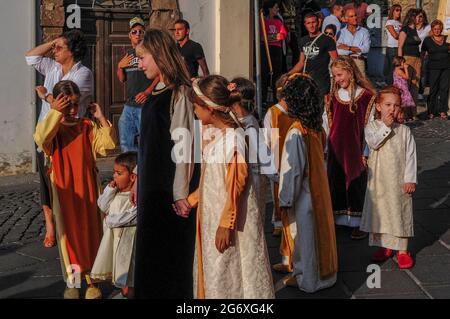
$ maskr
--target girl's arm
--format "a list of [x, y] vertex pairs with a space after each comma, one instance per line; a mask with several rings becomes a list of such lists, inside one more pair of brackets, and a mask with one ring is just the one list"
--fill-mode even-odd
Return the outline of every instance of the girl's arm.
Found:
[[381, 121], [377, 121], [368, 124], [365, 128], [365, 139], [369, 148], [377, 150], [383, 145], [386, 140], [390, 135], [393, 130], [385, 124], [385, 123]]
[[279, 192], [277, 195], [279, 196], [279, 206], [288, 208], [293, 206], [299, 194], [299, 190], [302, 182], [303, 174], [306, 163], [306, 157], [305, 159], [306, 149], [301, 134], [294, 131], [291, 131], [287, 136], [283, 150], [281, 162]]
[[238, 208], [242, 198], [242, 194], [244, 193], [248, 177], [248, 167], [243, 157], [236, 151], [228, 167], [226, 179], [226, 189], [227, 199], [222, 214], [219, 226], [217, 230], [215, 242], [217, 250], [221, 253], [224, 253], [229, 247], [233, 245], [233, 235], [236, 228], [237, 228], [236, 223], [238, 216]]
[[199, 189], [196, 190], [188, 196], [187, 200], [189, 204], [192, 208], [197, 208], [199, 203]]
[[387, 31], [391, 34], [394, 39], [398, 40], [399, 38], [399, 33], [398, 33], [395, 31], [393, 26], [391, 25], [387, 25], [386, 27]]
[[398, 42], [398, 56], [403, 56], [403, 47], [406, 41], [406, 38], [407, 36], [405, 32], [401, 31], [399, 35]]
[[37, 124], [36, 129], [34, 136], [34, 139], [39, 148], [43, 150], [46, 155], [50, 156], [52, 152], [53, 140], [55, 137], [61, 124], [61, 121], [63, 117], [63, 113], [53, 109], [51, 109], [47, 115], [44, 120]]
[[412, 183], [417, 184], [417, 163], [416, 144], [413, 136], [411, 133], [410, 129], [408, 128], [407, 138], [406, 143], [406, 161], [404, 181], [406, 183]]
[[90, 105], [90, 110], [93, 116], [97, 119], [100, 124], [100, 127], [93, 122], [93, 138], [92, 145], [94, 154], [98, 154], [102, 156], [107, 156], [107, 150], [111, 150], [115, 149], [116, 145], [116, 135], [111, 123], [107, 121], [101, 110], [101, 108], [98, 104], [94, 103]]
[[396, 72], [397, 72], [397, 75], [406, 80], [409, 80], [409, 73], [407, 69], [407, 67], [403, 68], [398, 68]]

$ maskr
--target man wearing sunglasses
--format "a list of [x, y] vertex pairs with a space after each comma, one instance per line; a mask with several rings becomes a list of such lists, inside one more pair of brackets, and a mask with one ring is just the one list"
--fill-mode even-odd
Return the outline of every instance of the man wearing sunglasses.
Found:
[[152, 90], [151, 83], [147, 78], [142, 70], [138, 68], [139, 60], [136, 54], [136, 47], [143, 39], [145, 31], [145, 25], [143, 20], [139, 17], [134, 17], [129, 23], [130, 31], [128, 35], [131, 43], [131, 48], [127, 50], [126, 54], [121, 60], [118, 65], [117, 74], [119, 81], [126, 84], [127, 92], [126, 101], [118, 124], [119, 128], [120, 143], [122, 152], [138, 151], [137, 141], [140, 131], [141, 109], [143, 105], [145, 105]]

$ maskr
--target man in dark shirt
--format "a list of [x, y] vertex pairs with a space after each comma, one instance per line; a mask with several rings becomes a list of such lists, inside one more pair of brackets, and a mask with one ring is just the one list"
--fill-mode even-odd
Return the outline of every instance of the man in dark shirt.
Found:
[[300, 39], [299, 45], [301, 50], [299, 61], [289, 73], [290, 74], [301, 72], [305, 72], [311, 76], [317, 84], [321, 93], [327, 98], [330, 90], [330, 74], [329, 70], [330, 58], [333, 60], [337, 58], [336, 45], [333, 39], [323, 34], [319, 30], [319, 25], [317, 16], [313, 13], [305, 14], [304, 24], [309, 34], [306, 36]]
[[135, 17], [129, 21], [130, 30], [129, 35], [132, 48], [128, 49], [126, 54], [121, 60], [118, 65], [117, 74], [119, 81], [127, 84], [127, 99], [121, 116], [118, 124], [121, 148], [122, 152], [134, 151], [138, 151], [136, 140], [140, 130], [141, 107], [145, 105], [152, 90], [152, 82], [148, 80], [144, 73], [138, 66], [139, 60], [136, 54], [136, 48], [143, 38], [145, 31], [144, 21], [140, 17]]
[[177, 20], [175, 23], [175, 38], [178, 43], [178, 47], [185, 61], [189, 72], [192, 79], [198, 77], [198, 70], [200, 65], [202, 70], [203, 76], [209, 75], [209, 71], [203, 50], [202, 46], [200, 44], [189, 39], [190, 29], [189, 23], [185, 20]]

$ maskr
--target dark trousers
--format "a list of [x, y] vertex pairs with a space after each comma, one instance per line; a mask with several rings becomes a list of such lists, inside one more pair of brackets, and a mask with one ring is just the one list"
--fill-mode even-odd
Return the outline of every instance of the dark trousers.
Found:
[[450, 69], [428, 69], [429, 73], [430, 93], [428, 97], [428, 103], [427, 105], [429, 114], [438, 115], [441, 113], [447, 113], [448, 109], [449, 82], [450, 80]]
[[390, 47], [386, 48], [386, 52], [384, 64], [384, 70], [383, 74], [384, 74], [385, 81], [388, 85], [392, 85], [393, 83], [393, 75], [394, 67], [392, 63], [393, 57], [397, 56], [398, 50], [398, 48], [388, 48]]
[[51, 208], [52, 207], [51, 202], [50, 187], [51, 189], [48, 173], [48, 169], [45, 165], [45, 156], [43, 151], [39, 152], [37, 152], [37, 164], [40, 183], [40, 198], [41, 206], [47, 206]]
[[268, 88], [270, 84], [274, 95], [274, 100], [276, 100], [275, 96], [276, 92], [275, 84], [276, 82], [282, 74], [283, 55], [281, 47], [273, 46], [269, 46], [269, 49], [273, 68], [272, 83], [270, 83], [270, 71], [266, 51], [266, 50], [263, 44], [261, 48], [261, 53], [262, 75], [261, 73], [262, 81], [262, 95], [263, 103], [266, 103], [266, 109], [263, 111], [265, 112], [268, 106], [267, 102], [271, 103], [275, 101], [267, 101], [268, 95]]

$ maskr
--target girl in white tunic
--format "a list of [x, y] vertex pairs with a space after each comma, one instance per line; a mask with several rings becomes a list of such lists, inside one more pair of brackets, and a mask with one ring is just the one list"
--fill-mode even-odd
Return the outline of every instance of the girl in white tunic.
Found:
[[295, 120], [287, 134], [283, 150], [281, 163], [279, 199], [281, 209], [288, 212], [291, 232], [294, 238], [293, 275], [286, 283], [290, 286], [296, 286], [301, 290], [310, 293], [333, 286], [337, 277], [337, 259], [336, 240], [331, 199], [325, 166], [324, 149], [326, 138], [322, 125], [323, 101], [320, 97], [319, 90], [314, 81], [307, 76], [295, 73], [282, 90], [285, 97], [289, 114]]
[[231, 108], [234, 101], [227, 87], [229, 83], [225, 78], [218, 76], [210, 76], [194, 81], [191, 97], [197, 117], [206, 125], [211, 125], [216, 129], [213, 141], [208, 144], [203, 151], [202, 173], [199, 189], [188, 197], [190, 205], [197, 208], [197, 228], [196, 251], [194, 265], [194, 296], [199, 299], [213, 299], [274, 298], [274, 291], [263, 227], [263, 216], [260, 211], [255, 191], [244, 159], [246, 146], [244, 137], [234, 130], [239, 123]]
[[137, 154], [134, 152], [128, 152], [120, 155], [115, 159], [114, 168], [114, 180], [107, 186], [97, 202], [101, 211], [106, 214], [104, 221], [104, 234], [91, 273], [91, 278], [99, 280], [107, 280], [111, 279], [113, 284], [117, 287], [122, 289], [122, 294], [126, 297], [132, 297], [134, 284], [134, 247], [136, 228], [137, 207], [132, 204], [130, 200], [130, 191], [132, 186], [136, 179], [136, 175], [134, 171], [137, 163]]
[[369, 245], [381, 247], [372, 257], [373, 261], [382, 262], [393, 256], [393, 250], [397, 251], [398, 266], [403, 269], [411, 268], [415, 262], [407, 250], [409, 238], [413, 237], [413, 218], [412, 195], [416, 189], [417, 179], [416, 148], [414, 139], [409, 128], [395, 122], [395, 109], [401, 105], [401, 92], [395, 87], [388, 87], [378, 92], [376, 108], [378, 112], [378, 119], [368, 124], [365, 130], [366, 141], [370, 149], [368, 163], [369, 171], [368, 182], [361, 224], [361, 230], [369, 232]]

